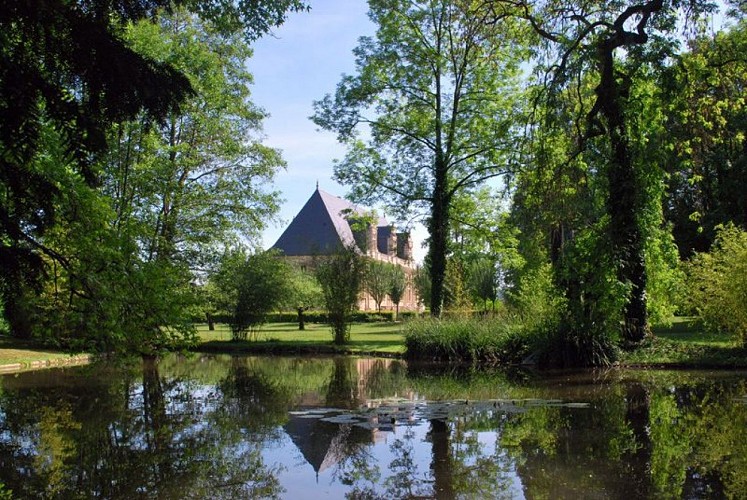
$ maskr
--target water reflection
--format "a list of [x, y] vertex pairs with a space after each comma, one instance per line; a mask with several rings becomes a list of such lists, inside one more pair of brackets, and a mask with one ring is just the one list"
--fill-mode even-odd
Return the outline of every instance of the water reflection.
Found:
[[740, 497], [747, 489], [747, 389], [744, 373], [618, 372], [545, 374], [434, 370], [426, 367], [409, 367], [397, 360], [338, 358], [313, 359], [210, 356], [186, 358], [174, 356], [158, 362], [148, 361], [126, 366], [99, 365], [4, 376], [0, 383], [0, 481], [18, 497], [103, 498], [416, 498], [589, 498], [693, 498]]

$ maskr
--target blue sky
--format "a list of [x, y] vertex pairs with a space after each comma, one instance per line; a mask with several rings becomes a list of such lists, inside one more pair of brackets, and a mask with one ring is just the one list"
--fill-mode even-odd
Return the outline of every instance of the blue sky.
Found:
[[[263, 234], [263, 247], [267, 248], [273, 244], [313, 192], [318, 180], [320, 188], [332, 194], [344, 197], [348, 189], [333, 181], [333, 160], [344, 156], [344, 148], [337, 143], [334, 133], [319, 130], [308, 118], [313, 112], [312, 102], [334, 92], [342, 73], [354, 74], [354, 57], [352, 52], [360, 36], [375, 34], [375, 27], [367, 17], [367, 2], [363, 0], [311, 0], [311, 12], [292, 14], [283, 26], [275, 30], [274, 35], [265, 37], [254, 45], [254, 56], [247, 64], [255, 79], [252, 89], [252, 100], [272, 115], [265, 123], [266, 144], [281, 149], [288, 168], [276, 176], [275, 188], [281, 192], [284, 199], [280, 212], [281, 224], [272, 224]], [[422, 228], [415, 232], [415, 259], [421, 260], [424, 253], [419, 241], [423, 233]]]

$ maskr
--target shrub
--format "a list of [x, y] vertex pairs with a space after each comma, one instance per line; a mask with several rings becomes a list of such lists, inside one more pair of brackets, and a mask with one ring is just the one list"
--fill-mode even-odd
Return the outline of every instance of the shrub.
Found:
[[688, 282], [688, 295], [691, 306], [698, 312], [707, 329], [727, 332], [735, 335], [742, 345], [747, 346], [747, 233], [731, 224], [725, 227], [717, 228], [717, 235], [710, 252], [696, 254], [687, 266]]
[[343, 248], [322, 260], [316, 268], [316, 276], [321, 286], [328, 315], [328, 322], [332, 328], [334, 341], [338, 345], [345, 344], [349, 339], [350, 324], [353, 320], [352, 315], [358, 301], [358, 294], [362, 288], [365, 271], [365, 262], [354, 247]]

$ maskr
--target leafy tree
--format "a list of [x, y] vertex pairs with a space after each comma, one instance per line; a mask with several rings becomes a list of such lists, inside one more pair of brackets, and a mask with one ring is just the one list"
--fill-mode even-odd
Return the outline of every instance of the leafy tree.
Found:
[[486, 310], [488, 301], [495, 311], [495, 303], [498, 297], [498, 271], [496, 268], [496, 263], [487, 258], [482, 258], [474, 261], [469, 265], [468, 272], [468, 283], [470, 292], [474, 299], [483, 304]]
[[[159, 0], [109, 2], [47, 2], [40, 4], [12, 1], [4, 5], [0, 18], [0, 112], [4, 117], [0, 129], [0, 259], [3, 263], [4, 302], [17, 300], [7, 296], [17, 283], [28, 283], [40, 277], [50, 261], [62, 266], [69, 265], [65, 256], [48, 247], [42, 238], [55, 225], [59, 196], [73, 194], [62, 191], [81, 179], [90, 187], [97, 182], [96, 162], [107, 147], [106, 132], [110, 124], [134, 118], [142, 113], [151, 118], [162, 119], [195, 91], [187, 78], [167, 62], [155, 60], [132, 49], [125, 40], [124, 31], [128, 23], [153, 18], [157, 11], [183, 5], [214, 22], [224, 34], [242, 30], [246, 39], [253, 39], [282, 22], [287, 11], [305, 8], [299, 0], [263, 0], [233, 4], [215, 1], [178, 0], [174, 2]], [[46, 155], [44, 129], [59, 131], [60, 146], [67, 160], [40, 171], [38, 160]]]
[[366, 263], [366, 269], [364, 281], [364, 286], [366, 291], [373, 299], [376, 304], [377, 311], [381, 312], [381, 304], [388, 294], [390, 286], [390, 264], [372, 259], [368, 259]]
[[430, 275], [427, 269], [422, 266], [418, 266], [413, 277], [413, 284], [417, 293], [418, 299], [421, 305], [426, 306], [430, 304], [431, 284]]
[[322, 258], [316, 268], [316, 276], [322, 288], [329, 321], [333, 333], [334, 343], [340, 345], [344, 344], [348, 341], [351, 316], [358, 303], [359, 294], [363, 288], [366, 263], [355, 247], [342, 247], [332, 255]]
[[116, 125], [110, 134], [111, 146], [105, 167], [105, 191], [112, 199], [117, 212], [115, 228], [137, 239], [145, 260], [180, 261], [200, 270], [211, 262], [213, 249], [231, 243], [239, 235], [250, 237], [258, 234], [277, 209], [277, 193], [264, 191], [262, 187], [272, 181], [275, 172], [284, 165], [278, 152], [261, 144], [261, 124], [266, 114], [250, 102], [248, 86], [253, 79], [244, 67], [252, 52], [238, 34], [224, 36], [213, 26], [180, 9], [169, 16], [160, 16], [158, 24], [144, 21], [130, 27], [126, 35], [134, 48], [155, 60], [167, 62], [189, 78], [196, 95], [185, 101], [178, 112], [170, 112], [162, 125], [145, 119]]
[[[645, 262], [645, 215], [650, 201], [648, 179], [640, 167], [638, 143], [632, 140], [634, 133], [629, 96], [636, 77], [636, 71], [645, 62], [659, 60], [670, 51], [680, 7], [693, 17], [710, 8], [710, 4], [704, 1], [684, 2], [677, 0], [649, 0], [638, 3], [627, 2], [581, 5], [575, 1], [558, 0], [545, 3], [536, 8], [530, 2], [524, 2], [525, 16], [536, 30], [549, 44], [547, 53], [550, 77], [547, 98], [552, 108], [554, 96], [584, 78], [593, 77], [596, 83], [593, 88], [594, 96], [588, 109], [582, 105], [576, 129], [582, 129], [578, 139], [581, 149], [586, 148], [594, 137], [604, 137], [609, 156], [604, 172], [607, 182], [606, 212], [610, 221], [606, 229], [617, 277], [626, 289], [622, 313], [623, 318], [622, 337], [629, 343], [639, 342], [648, 333], [646, 294], [647, 276]], [[624, 59], [618, 56], [621, 50], [627, 51]]]
[[744, 195], [747, 188], [747, 154], [745, 147], [747, 124], [747, 109], [743, 91], [747, 80], [747, 24], [743, 20], [732, 27], [711, 36], [702, 36], [690, 43], [688, 52], [681, 55], [673, 66], [667, 69], [661, 78], [665, 101], [668, 105], [667, 150], [671, 152], [667, 163], [668, 179], [668, 199], [664, 207], [667, 220], [673, 223], [674, 236], [682, 258], [689, 258], [693, 252], [706, 252], [714, 241], [718, 225], [733, 222], [747, 229], [747, 200]]
[[388, 278], [388, 288], [387, 293], [389, 296], [396, 309], [396, 314], [395, 319], [397, 319], [399, 314], [399, 305], [405, 293], [407, 285], [407, 276], [401, 266], [395, 265], [391, 265], [389, 269]]
[[318, 280], [314, 275], [296, 267], [291, 267], [290, 280], [288, 294], [283, 300], [283, 306], [296, 310], [298, 315], [299, 330], [305, 330], [305, 325], [304, 312], [311, 308], [321, 306], [324, 301], [322, 289]]
[[448, 259], [445, 277], [444, 295], [444, 307], [449, 310], [454, 311], [467, 311], [471, 306], [465, 284], [465, 276], [463, 263], [458, 259], [453, 257]]
[[688, 290], [690, 305], [699, 312], [706, 326], [711, 329], [724, 331], [734, 334], [743, 345], [747, 346], [747, 233], [733, 225], [718, 228], [717, 238], [710, 252], [696, 254], [688, 266], [689, 283]]
[[[517, 85], [525, 52], [519, 42], [523, 36], [508, 16], [499, 20], [492, 19], [493, 10], [486, 3], [445, 0], [421, 1], [371, 0], [369, 16], [378, 27], [376, 37], [363, 37], [355, 52], [357, 59], [357, 76], [343, 76], [335, 94], [315, 103], [314, 121], [323, 128], [336, 131], [339, 140], [348, 146], [348, 155], [336, 166], [335, 175], [340, 182], [353, 186], [353, 197], [367, 202], [383, 201], [400, 214], [407, 215], [415, 209], [425, 213], [429, 235], [428, 267], [432, 286], [430, 297], [431, 314], [439, 317], [443, 303], [451, 210], [455, 197], [510, 169], [520, 103]], [[370, 132], [365, 142], [357, 135], [360, 128]]]
[[206, 313], [211, 316], [216, 314], [226, 318], [233, 314], [238, 298], [238, 282], [236, 278], [250, 256], [249, 252], [244, 248], [240, 246], [233, 248], [228, 248], [219, 259], [217, 264], [209, 275], [203, 291]]
[[237, 292], [233, 315], [230, 324], [234, 339], [246, 341], [247, 333], [252, 332], [256, 338], [257, 331], [266, 321], [267, 314], [278, 307], [289, 293], [290, 288], [289, 275], [290, 271], [288, 265], [274, 253], [269, 251], [251, 255], [240, 268], [236, 277], [237, 285]]

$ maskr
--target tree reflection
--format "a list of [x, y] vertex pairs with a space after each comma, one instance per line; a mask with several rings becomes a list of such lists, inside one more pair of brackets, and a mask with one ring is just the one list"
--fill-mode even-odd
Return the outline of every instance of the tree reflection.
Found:
[[281, 490], [275, 470], [263, 464], [259, 446], [243, 441], [243, 435], [230, 419], [212, 419], [221, 407], [222, 400], [210, 405], [193, 396], [195, 388], [187, 381], [161, 376], [157, 362], [145, 361], [141, 366], [141, 383], [137, 383], [131, 368], [115, 373], [97, 373], [95, 378], [70, 376], [64, 371], [20, 375], [19, 379], [36, 379], [56, 375], [57, 379], [42, 380], [43, 389], [25, 388], [23, 380], [15, 388], [5, 379], [0, 401], [0, 479], [19, 497], [83, 497], [132, 498], [145, 496], [177, 498], [235, 498], [239, 496], [278, 496]]

